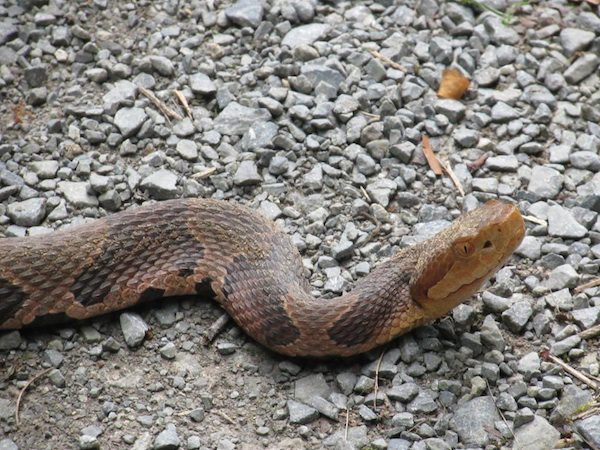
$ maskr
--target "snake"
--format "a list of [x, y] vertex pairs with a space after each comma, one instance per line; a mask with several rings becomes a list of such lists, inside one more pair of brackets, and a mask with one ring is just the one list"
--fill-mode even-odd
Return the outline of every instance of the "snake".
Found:
[[516, 205], [494, 199], [459, 217], [446, 228], [424, 241], [402, 248], [355, 282], [351, 290], [333, 298], [314, 296], [299, 252], [292, 239], [273, 222], [252, 208], [233, 201], [206, 199], [173, 199], [132, 208], [85, 223], [67, 226], [48, 234], [0, 239], [0, 330], [13, 330], [36, 325], [44, 326], [66, 320], [83, 320], [161, 298], [175, 296], [211, 296], [249, 336], [269, 349], [286, 356], [343, 357], [363, 353], [388, 342], [412, 329], [441, 317], [473, 295], [504, 264], [521, 242], [525, 232], [523, 219]]

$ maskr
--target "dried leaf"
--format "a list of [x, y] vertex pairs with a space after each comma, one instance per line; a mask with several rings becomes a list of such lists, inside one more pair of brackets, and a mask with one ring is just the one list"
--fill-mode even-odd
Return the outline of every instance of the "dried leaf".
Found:
[[15, 125], [23, 123], [24, 119], [28, 117], [32, 117], [34, 115], [26, 109], [26, 104], [24, 100], [20, 100], [18, 104], [14, 106], [13, 111], [13, 121]]
[[483, 154], [476, 160], [467, 164], [468, 169], [473, 172], [477, 170], [483, 166], [488, 158], [488, 154]]
[[470, 80], [463, 75], [458, 69], [448, 68], [444, 70], [437, 95], [442, 98], [446, 98], [458, 100], [461, 99], [468, 88], [470, 84]]
[[438, 159], [434, 153], [430, 143], [429, 137], [427, 135], [423, 135], [422, 138], [423, 152], [432, 171], [437, 175], [443, 175], [443, 169]]

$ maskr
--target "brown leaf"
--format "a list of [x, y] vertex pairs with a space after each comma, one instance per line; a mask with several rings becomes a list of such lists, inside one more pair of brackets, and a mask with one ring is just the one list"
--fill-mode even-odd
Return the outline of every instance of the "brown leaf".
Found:
[[26, 109], [26, 104], [24, 100], [20, 100], [18, 104], [14, 106], [13, 111], [13, 121], [15, 125], [23, 123], [25, 118], [30, 117], [33, 115], [31, 112]]
[[443, 169], [438, 159], [434, 153], [430, 143], [429, 137], [427, 135], [423, 135], [422, 138], [423, 152], [432, 171], [437, 175], [443, 175]]
[[468, 88], [470, 84], [470, 80], [463, 75], [458, 69], [448, 68], [443, 71], [442, 79], [437, 93], [439, 97], [453, 99], [457, 100], [461, 99]]
[[488, 158], [488, 154], [483, 154], [476, 160], [467, 164], [468, 169], [473, 172], [477, 170], [483, 166]]

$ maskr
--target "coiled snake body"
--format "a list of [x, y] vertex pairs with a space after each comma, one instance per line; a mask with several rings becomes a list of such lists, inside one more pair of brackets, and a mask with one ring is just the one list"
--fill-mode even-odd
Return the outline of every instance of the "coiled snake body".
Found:
[[516, 207], [494, 200], [458, 219], [450, 226], [427, 241], [402, 250], [357, 282], [352, 291], [334, 299], [314, 299], [304, 274], [300, 255], [288, 236], [277, 229], [274, 224], [248, 208], [232, 202], [196, 199], [185, 199], [162, 202], [130, 210], [88, 223], [41, 236], [0, 239], [0, 329], [14, 329], [64, 316], [74, 319], [84, 319], [161, 297], [193, 294], [210, 289], [218, 302], [249, 335], [274, 351], [291, 356], [344, 356], [365, 352], [421, 324], [441, 316], [472, 295], [508, 258], [522, 239], [524, 232], [523, 220]]

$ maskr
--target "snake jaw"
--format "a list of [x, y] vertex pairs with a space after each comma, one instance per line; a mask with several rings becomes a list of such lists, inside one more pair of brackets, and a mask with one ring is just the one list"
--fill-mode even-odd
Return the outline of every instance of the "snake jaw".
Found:
[[424, 311], [425, 315], [431, 319], [440, 317], [475, 293], [502, 265], [510, 256], [524, 238], [525, 228], [522, 216], [515, 206], [498, 201], [492, 200], [481, 207], [464, 215], [447, 228], [424, 243], [423, 259], [419, 261], [419, 267], [417, 271], [420, 275], [411, 286], [411, 293], [414, 299]]

